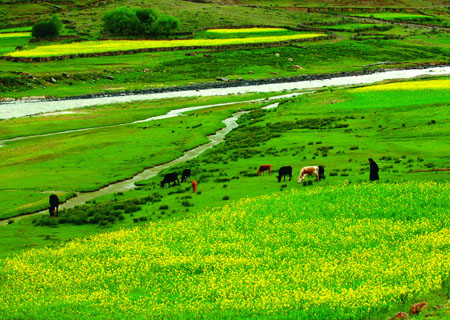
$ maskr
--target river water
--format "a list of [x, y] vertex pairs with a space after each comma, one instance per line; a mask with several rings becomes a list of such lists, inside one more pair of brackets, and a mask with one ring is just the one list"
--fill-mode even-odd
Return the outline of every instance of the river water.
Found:
[[4, 103], [0, 104], [0, 119], [4, 119], [27, 116], [47, 112], [52, 112], [76, 108], [98, 105], [157, 99], [176, 98], [180, 98], [198, 96], [219, 96], [231, 94], [240, 94], [254, 92], [279, 92], [285, 90], [296, 90], [311, 89], [329, 86], [338, 86], [349, 85], [368, 84], [385, 80], [400, 79], [407, 79], [421, 76], [444, 75], [450, 75], [450, 66], [444, 66], [442, 67], [433, 67], [421, 69], [415, 69], [388, 71], [364, 75], [331, 78], [331, 79], [266, 84], [237, 87], [219, 88], [199, 90], [192, 90], [158, 93], [126, 95], [121, 96], [66, 100], [48, 101], [44, 100], [40, 101], [16, 102]]

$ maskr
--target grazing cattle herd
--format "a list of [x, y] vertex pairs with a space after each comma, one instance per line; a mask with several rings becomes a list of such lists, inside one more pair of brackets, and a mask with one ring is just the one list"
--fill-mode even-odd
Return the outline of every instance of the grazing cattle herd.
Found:
[[[302, 168], [299, 175], [298, 179], [298, 183], [300, 183], [309, 175], [316, 175], [316, 181], [319, 181], [325, 179], [324, 170], [324, 166], [308, 166]], [[166, 183], [170, 189], [172, 183], [172, 186], [180, 185], [180, 181], [178, 178], [178, 173], [174, 172], [163, 175], [163, 179], [160, 183], [160, 187], [164, 188]], [[59, 216], [59, 212], [58, 210], [60, 202], [56, 194], [52, 194], [49, 198], [50, 205], [49, 210], [50, 216]], [[278, 182], [281, 182], [281, 179], [286, 180], [286, 176], [289, 176], [289, 181], [291, 181], [292, 175], [293, 166], [282, 166], [278, 171], [278, 177], [277, 175]], [[270, 176], [272, 169], [272, 165], [266, 164], [260, 166], [257, 172], [258, 176], [259, 176], [268, 170]], [[191, 172], [190, 168], [182, 170], [181, 178], [181, 182], [187, 182], [187, 179], [191, 177]], [[197, 191], [197, 186], [198, 184], [196, 180], [193, 180], [191, 184], [192, 189], [194, 193]]]
[[[298, 182], [300, 183], [309, 175], [316, 175], [316, 181], [325, 180], [324, 170], [324, 166], [306, 166], [308, 167], [303, 167], [298, 178]], [[178, 178], [178, 174], [174, 172], [166, 174], [160, 184], [163, 189], [166, 183], [170, 188], [172, 181], [174, 186], [181, 183]], [[278, 175], [277, 178], [279, 183], [281, 180], [286, 181], [286, 176], [288, 176], [290, 182], [292, 178], [292, 166], [282, 166], [278, 171]], [[257, 176], [264, 175], [264, 172], [268, 171], [271, 176], [272, 166], [273, 165], [265, 164], [258, 167]], [[187, 182], [187, 179], [191, 177], [191, 172], [190, 168], [186, 168], [182, 172], [181, 182]], [[193, 180], [191, 186], [193, 187], [193, 191], [196, 192], [197, 186], [197, 181]]]

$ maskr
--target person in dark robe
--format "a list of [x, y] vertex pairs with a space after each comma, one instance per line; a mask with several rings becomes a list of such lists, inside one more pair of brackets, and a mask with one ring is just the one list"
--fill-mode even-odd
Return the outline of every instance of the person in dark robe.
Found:
[[50, 194], [49, 201], [50, 205], [49, 210], [50, 216], [59, 216], [59, 209], [58, 211], [59, 205], [59, 199], [57, 195], [53, 194], [51, 196]]
[[378, 171], [379, 173], [379, 168], [375, 161], [371, 158], [369, 158], [370, 168], [370, 181], [374, 181], [379, 180], [379, 178]]

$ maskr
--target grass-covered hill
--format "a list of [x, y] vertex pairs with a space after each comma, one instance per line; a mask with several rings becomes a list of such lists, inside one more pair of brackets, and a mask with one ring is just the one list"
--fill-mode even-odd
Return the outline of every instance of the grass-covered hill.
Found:
[[[224, 207], [200, 212], [183, 219], [172, 219], [162, 223], [152, 222], [137, 228], [113, 232], [73, 241], [51, 249], [30, 250], [0, 261], [0, 318], [5, 319], [58, 319], [63, 314], [65, 319], [115, 319], [184, 318], [227, 319], [232, 318], [353, 319], [386, 319], [385, 312], [409, 311], [410, 304], [426, 300], [429, 304], [428, 315], [447, 315], [446, 298], [435, 295], [433, 300], [429, 300], [429, 292], [447, 292], [450, 268], [450, 216], [448, 210], [450, 183], [430, 183], [362, 184], [292, 190], [254, 198], [246, 198]], [[438, 310], [431, 308], [437, 304], [442, 306]]]
[[[0, 98], [45, 97], [63, 97], [84, 94], [94, 94], [216, 82], [217, 79], [240, 80], [262, 79], [374, 69], [408, 67], [426, 64], [445, 64], [449, 62], [449, 43], [450, 15], [444, 1], [402, 1], [395, 5], [392, 1], [336, 1], [324, 3], [316, 1], [280, 1], [236, 2], [165, 0], [155, 0], [150, 3], [137, 0], [118, 1], [79, 0], [70, 2], [52, 1], [39, 2], [25, 1], [5, 1], [0, 3]], [[167, 44], [153, 43], [123, 42], [124, 36], [114, 36], [105, 31], [102, 19], [105, 13], [123, 6], [134, 8], [151, 8], [180, 20], [180, 27], [170, 36], [170, 40], [186, 40], [176, 51], [156, 52], [146, 47], [167, 47]], [[208, 47], [213, 43], [224, 42], [223, 38], [231, 35], [208, 34], [203, 31], [213, 28], [240, 28], [249, 26], [289, 28], [282, 36], [291, 36], [287, 42], [285, 37], [269, 39], [270, 34], [232, 34], [240, 41], [230, 41], [231, 47]], [[41, 19], [48, 19], [57, 13], [64, 25], [59, 38], [39, 40], [30, 37], [31, 26]], [[306, 42], [293, 32], [318, 33], [328, 35]], [[125, 40], [143, 40], [142, 36], [127, 36]], [[165, 36], [145, 36], [161, 41]], [[249, 38], [265, 36], [264, 41]], [[105, 51], [117, 54], [105, 56]], [[207, 42], [209, 46], [198, 45]], [[12, 61], [4, 60], [13, 57]]]

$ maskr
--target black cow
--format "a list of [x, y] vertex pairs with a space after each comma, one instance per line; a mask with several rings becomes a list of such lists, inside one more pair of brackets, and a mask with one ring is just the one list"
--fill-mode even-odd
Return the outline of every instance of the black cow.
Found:
[[57, 195], [53, 194], [49, 197], [50, 208], [49, 209], [50, 216], [59, 216], [59, 199]]
[[292, 175], [292, 167], [290, 166], [284, 166], [279, 169], [279, 173], [277, 179], [278, 177], [278, 182], [281, 182], [281, 178], [284, 178], [284, 182], [287, 175], [289, 176], [289, 181], [291, 181]]
[[191, 174], [190, 168], [186, 168], [188, 169], [184, 169], [182, 173], [181, 183], [182, 182], [186, 182], [188, 177], [189, 179]]
[[173, 182], [174, 184], [173, 183], [174, 187], [178, 181], [178, 186], [180, 183], [180, 182], [178, 178], [178, 174], [176, 173], [169, 173], [165, 175], [163, 180], [161, 181], [160, 185], [163, 189], [166, 182], [169, 186], [170, 188], [170, 183]]

